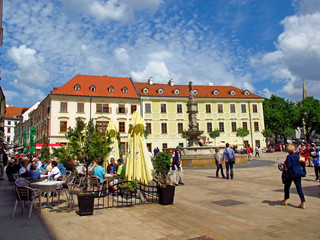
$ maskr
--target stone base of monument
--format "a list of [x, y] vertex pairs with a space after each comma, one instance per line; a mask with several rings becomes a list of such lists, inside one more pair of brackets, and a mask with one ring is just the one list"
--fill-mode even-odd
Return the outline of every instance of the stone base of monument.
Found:
[[[215, 147], [209, 147], [203, 146], [201, 147], [189, 147], [183, 148], [181, 158], [183, 167], [195, 167], [193, 168], [202, 167], [216, 167], [214, 156], [215, 152]], [[236, 154], [235, 165], [247, 164], [248, 160], [248, 158], [246, 154], [242, 155], [238, 154]], [[220, 153], [222, 156], [224, 149], [220, 149]]]

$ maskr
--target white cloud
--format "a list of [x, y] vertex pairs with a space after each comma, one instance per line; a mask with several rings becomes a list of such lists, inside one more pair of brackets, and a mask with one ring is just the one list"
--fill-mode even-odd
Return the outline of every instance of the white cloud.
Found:
[[[302, 79], [306, 79], [306, 82], [315, 81], [319, 81], [320, 71], [320, 15], [320, 1], [300, 1], [296, 3], [298, 8], [296, 15], [287, 17], [280, 23], [284, 26], [284, 31], [279, 36], [275, 44], [276, 51], [267, 53], [262, 56], [259, 56], [252, 61], [253, 66], [259, 71], [260, 75], [266, 78], [270, 77], [274, 80], [286, 83], [279, 92], [287, 94], [290, 98], [297, 99], [301, 99], [301, 87]], [[320, 97], [319, 92], [315, 96]]]
[[19, 93], [16, 91], [4, 90], [4, 94], [6, 99], [6, 102], [11, 102], [15, 100], [15, 98], [19, 97]]
[[100, 21], [107, 20], [122, 21], [126, 21], [133, 18], [134, 13], [137, 11], [146, 10], [153, 11], [157, 10], [163, 0], [110, 0], [106, 1], [98, 0], [64, 0], [63, 3], [67, 13], [71, 14], [73, 16], [80, 13], [90, 16]]
[[262, 96], [266, 98], [270, 98], [272, 94], [273, 96], [274, 93], [267, 88], [266, 88], [264, 89], [263, 90]]
[[43, 66], [43, 59], [38, 55], [34, 49], [28, 48], [24, 45], [17, 47], [12, 47], [8, 52], [8, 56], [17, 64], [19, 69], [16, 72], [19, 79], [24, 83], [30, 86], [34, 86], [41, 87], [48, 85], [46, 81], [50, 75]]
[[164, 62], [149, 61], [147, 65], [143, 71], [137, 72], [131, 72], [133, 78], [137, 80], [137, 81], [141, 81], [145, 82], [149, 77], [153, 77], [154, 80], [158, 83], [168, 81], [170, 77], [169, 72]]
[[118, 67], [124, 72], [129, 72], [130, 70], [130, 57], [126, 49], [122, 48], [116, 48], [114, 51], [114, 56], [116, 60], [118, 63]]

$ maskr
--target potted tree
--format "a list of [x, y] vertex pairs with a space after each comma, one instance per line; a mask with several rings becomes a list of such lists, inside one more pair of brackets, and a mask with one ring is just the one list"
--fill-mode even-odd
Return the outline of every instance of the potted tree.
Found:
[[77, 194], [78, 195], [79, 215], [88, 215], [93, 214], [94, 200], [95, 194], [87, 191], [88, 185], [88, 168], [90, 164], [94, 161], [98, 161], [104, 159], [111, 150], [109, 146], [111, 142], [110, 137], [104, 132], [100, 132], [97, 126], [94, 125], [92, 120], [89, 120], [87, 126], [82, 119], [76, 117], [76, 127], [74, 128], [69, 127], [67, 132], [66, 137], [69, 141], [69, 143], [66, 149], [70, 157], [78, 160], [85, 165], [86, 171], [86, 178], [84, 186], [82, 191]]
[[169, 185], [170, 179], [170, 175], [171, 155], [167, 152], [159, 152], [156, 157], [155, 159], [154, 166], [154, 173], [155, 177], [157, 180], [157, 188], [159, 195], [159, 204], [166, 205], [173, 204], [174, 199], [175, 187], [176, 186]]

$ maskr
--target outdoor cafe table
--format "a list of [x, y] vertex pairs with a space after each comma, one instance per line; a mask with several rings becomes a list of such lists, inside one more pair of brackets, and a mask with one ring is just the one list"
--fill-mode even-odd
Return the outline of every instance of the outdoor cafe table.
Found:
[[66, 181], [40, 181], [42, 182], [37, 182], [31, 183], [31, 186], [38, 189], [42, 192], [46, 192], [47, 194], [47, 202], [45, 206], [42, 207], [48, 207], [52, 209], [53, 208], [49, 203], [49, 193], [52, 192], [56, 192], [56, 187], [61, 185]]

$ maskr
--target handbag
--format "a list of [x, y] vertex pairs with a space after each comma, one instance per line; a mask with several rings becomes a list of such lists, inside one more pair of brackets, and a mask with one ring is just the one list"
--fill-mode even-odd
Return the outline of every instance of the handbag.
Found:
[[289, 171], [287, 170], [288, 171], [283, 171], [281, 176], [282, 180], [282, 183], [285, 184], [289, 178]]

